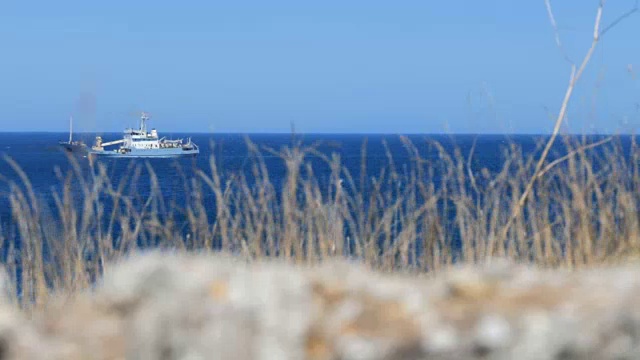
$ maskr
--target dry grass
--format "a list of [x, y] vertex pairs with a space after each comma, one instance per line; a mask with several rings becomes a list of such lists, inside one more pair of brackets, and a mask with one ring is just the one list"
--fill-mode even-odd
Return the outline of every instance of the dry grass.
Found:
[[[456, 262], [477, 263], [496, 257], [506, 257], [520, 263], [531, 263], [545, 267], [575, 268], [623, 260], [640, 252], [639, 222], [640, 154], [634, 140], [626, 149], [617, 138], [604, 139], [594, 151], [585, 138], [566, 138], [567, 156], [546, 160], [542, 176], [536, 176], [531, 196], [505, 232], [524, 189], [534, 174], [537, 156], [527, 156], [513, 143], [504, 149], [505, 160], [500, 171], [472, 171], [470, 155], [458, 149], [448, 151], [436, 141], [429, 144], [438, 150], [438, 160], [423, 158], [414, 143], [403, 137], [404, 147], [411, 160], [400, 169], [389, 152], [387, 162], [376, 177], [354, 179], [337, 154], [325, 156], [312, 147], [294, 146], [277, 152], [287, 172], [281, 183], [271, 178], [264, 160], [265, 151], [248, 141], [250, 171], [222, 172], [215, 157], [210, 158], [210, 169], [183, 179], [185, 207], [165, 202], [159, 182], [150, 165], [133, 167], [116, 183], [112, 183], [106, 168], [98, 162], [86, 171], [71, 157], [72, 170], [59, 176], [63, 190], [54, 194], [56, 208], [49, 208], [34, 191], [26, 175], [13, 160], [7, 158], [4, 172], [16, 232], [0, 231], [3, 248], [8, 249], [4, 262], [21, 307], [44, 306], [54, 293], [71, 294], [91, 286], [105, 270], [105, 266], [140, 248], [161, 248], [182, 251], [222, 251], [250, 260], [274, 257], [301, 264], [314, 264], [333, 257], [346, 257], [380, 270], [434, 274]], [[322, 182], [310, 160], [316, 158], [331, 170], [329, 180]], [[147, 171], [151, 192], [143, 197], [138, 190], [142, 171]], [[8, 171], [18, 173], [20, 181], [8, 181]], [[363, 175], [367, 155], [363, 145]]]

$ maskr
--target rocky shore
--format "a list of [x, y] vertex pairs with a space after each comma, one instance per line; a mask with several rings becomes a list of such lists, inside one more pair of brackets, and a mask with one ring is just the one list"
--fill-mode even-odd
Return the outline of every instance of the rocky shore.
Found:
[[633, 264], [575, 271], [545, 270], [496, 262], [492, 265], [456, 268], [433, 276], [417, 276], [371, 272], [361, 265], [331, 261], [315, 267], [292, 266], [277, 262], [244, 263], [229, 257], [209, 255], [177, 255], [151, 253], [132, 257], [108, 268], [94, 292], [52, 299], [45, 309], [28, 317], [6, 301], [0, 308], [0, 359], [342, 359], [640, 359], [640, 265]]

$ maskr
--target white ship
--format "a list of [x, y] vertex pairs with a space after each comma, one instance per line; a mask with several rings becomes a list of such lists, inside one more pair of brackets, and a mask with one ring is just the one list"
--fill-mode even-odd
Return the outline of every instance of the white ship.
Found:
[[[169, 140], [164, 137], [160, 139], [156, 128], [147, 133], [146, 122], [150, 119], [146, 113], [142, 113], [140, 125], [140, 129], [125, 129], [123, 139], [109, 142], [104, 142], [100, 136], [96, 137], [95, 144], [88, 153], [91, 155], [99, 156], [122, 157], [141, 157], [152, 158], [194, 156], [200, 153], [198, 146], [189, 139], [186, 142], [181, 139], [175, 140]], [[118, 148], [109, 150], [104, 148], [120, 144]]]

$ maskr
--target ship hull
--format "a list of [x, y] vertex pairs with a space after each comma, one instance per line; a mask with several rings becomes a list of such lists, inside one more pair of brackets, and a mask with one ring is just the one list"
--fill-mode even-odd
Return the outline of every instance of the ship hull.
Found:
[[84, 153], [88, 152], [88, 148], [86, 145], [82, 144], [77, 144], [65, 142], [61, 142], [60, 141], [59, 146], [61, 146], [64, 151], [75, 153]]
[[199, 150], [185, 150], [181, 148], [175, 149], [131, 149], [126, 152], [122, 152], [119, 150], [104, 150], [100, 151], [92, 150], [88, 154], [101, 157], [122, 158], [168, 158], [189, 157], [193, 157], [199, 155]]

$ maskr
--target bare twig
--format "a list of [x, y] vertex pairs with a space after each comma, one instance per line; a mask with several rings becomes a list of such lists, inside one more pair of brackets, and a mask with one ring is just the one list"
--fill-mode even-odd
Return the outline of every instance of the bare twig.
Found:
[[640, 9], [639, 3], [640, 1], [636, 0], [633, 8], [626, 12], [620, 16], [610, 24], [603, 29], [600, 33], [600, 38], [601, 38], [609, 31], [622, 21], [636, 12]]
[[561, 163], [582, 152], [605, 144], [611, 141], [614, 137], [610, 136], [609, 137], [593, 143], [586, 145], [580, 147], [557, 159], [551, 162], [544, 167], [540, 172], [536, 174], [536, 178], [540, 178], [554, 167]]
[[574, 63], [570, 58], [566, 52], [562, 44], [556, 20], [551, 7], [550, 0], [545, 0], [545, 4], [551, 25], [552, 25], [554, 31], [555, 41], [558, 48], [562, 54], [564, 58], [569, 64], [573, 65]]
[[[559, 112], [550, 138], [547, 143], [537, 163], [533, 174], [531, 178], [513, 210], [512, 214], [503, 229], [501, 239], [506, 240], [509, 231], [512, 224], [519, 215], [531, 192], [535, 183], [540, 176], [538, 175], [541, 171], [545, 161], [558, 135], [560, 129], [566, 116], [567, 108], [577, 82], [581, 77], [594, 52], [596, 47], [602, 36], [600, 29], [603, 11], [606, 0], [600, 0], [595, 19], [592, 42], [579, 67], [572, 63], [571, 77]], [[545, 0], [546, 5], [550, 20], [555, 32], [556, 42], [563, 52], [554, 15], [551, 7], [550, 0]], [[608, 31], [625, 18], [635, 12], [635, 7], [615, 21], [609, 26], [605, 28], [603, 32]], [[491, 249], [494, 245], [495, 239], [489, 245]], [[571, 63], [570, 59], [565, 56], [565, 59]]]

